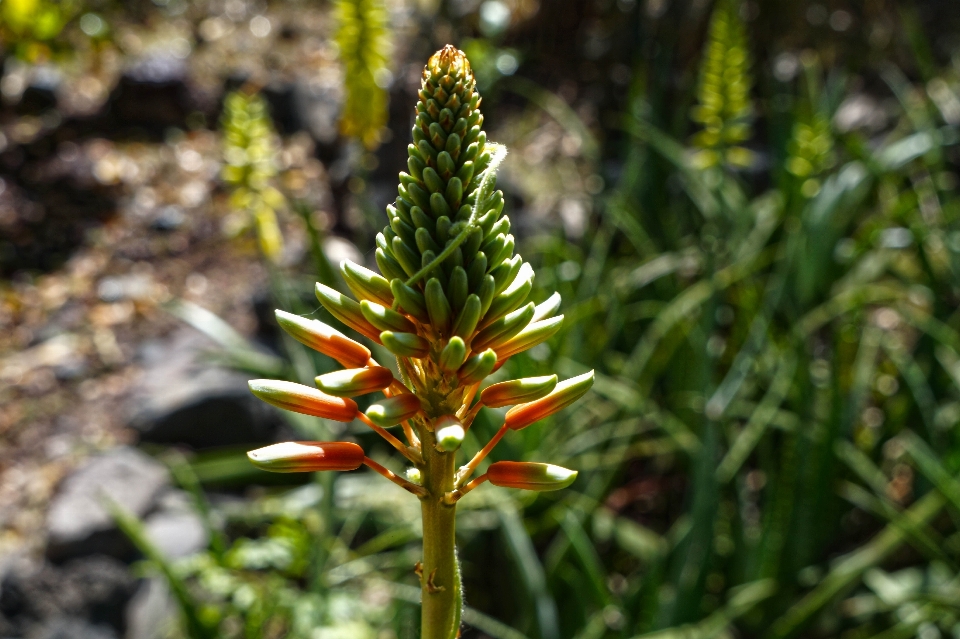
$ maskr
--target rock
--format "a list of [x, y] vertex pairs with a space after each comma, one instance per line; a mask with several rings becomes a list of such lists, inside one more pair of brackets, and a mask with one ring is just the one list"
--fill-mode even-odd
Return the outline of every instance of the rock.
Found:
[[139, 517], [143, 517], [152, 509], [159, 494], [170, 484], [168, 470], [160, 463], [133, 448], [122, 447], [92, 458], [63, 481], [49, 508], [47, 519], [47, 557], [54, 561], [62, 561], [78, 556], [100, 553], [120, 558], [129, 558], [134, 554], [132, 546], [117, 528], [103, 501], [105, 496]]
[[149, 515], [144, 522], [148, 537], [165, 557], [174, 560], [194, 554], [206, 548], [209, 542], [208, 535], [201, 518], [194, 508], [188, 495], [181, 491], [169, 491], [163, 495], [159, 501], [157, 511]]
[[[4, 579], [0, 591], [0, 610], [11, 628], [18, 634], [33, 637], [114, 637], [122, 634], [126, 626], [125, 610], [136, 589], [137, 581], [122, 562], [108, 556], [96, 555], [72, 561], [61, 566], [43, 564], [27, 569], [12, 570]], [[74, 624], [89, 625], [83, 632], [96, 632], [101, 634], [63, 634], [63, 629]]]
[[92, 625], [80, 618], [60, 617], [49, 621], [35, 629], [27, 635], [27, 639], [117, 639], [117, 635], [111, 628], [101, 625]]
[[170, 629], [175, 626], [178, 620], [179, 609], [171, 594], [166, 581], [160, 577], [151, 577], [142, 581], [138, 590], [126, 607], [126, 619], [127, 625], [125, 639], [164, 639], [170, 636]]
[[168, 339], [149, 344], [142, 349], [141, 358], [144, 371], [132, 395], [129, 425], [139, 432], [141, 441], [170, 444], [184, 444], [197, 448], [263, 443], [272, 441], [279, 419], [269, 406], [258, 400], [250, 393], [247, 383], [250, 376], [218, 367], [204, 359], [214, 344], [193, 329], [183, 328]]

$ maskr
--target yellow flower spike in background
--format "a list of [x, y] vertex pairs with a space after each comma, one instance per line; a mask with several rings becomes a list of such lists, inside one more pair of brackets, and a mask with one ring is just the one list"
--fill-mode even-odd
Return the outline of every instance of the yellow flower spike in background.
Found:
[[231, 189], [231, 205], [241, 217], [239, 224], [234, 224], [233, 233], [251, 226], [255, 229], [261, 251], [270, 261], [277, 261], [283, 249], [283, 239], [276, 213], [287, 205], [285, 198], [272, 184], [277, 174], [276, 158], [278, 151], [276, 136], [266, 103], [258, 93], [240, 90], [229, 94], [225, 99], [221, 124], [224, 139], [222, 179]]
[[[524, 428], [569, 406], [590, 390], [593, 372], [559, 383], [556, 375], [507, 381], [492, 385], [478, 394], [480, 384], [507, 359], [552, 337], [561, 326], [560, 297], [556, 293], [538, 305], [530, 299], [535, 273], [517, 254], [501, 191], [495, 191], [496, 171], [507, 150], [486, 140], [473, 73], [464, 53], [449, 45], [432, 56], [424, 70], [408, 157], [408, 173], [401, 173], [397, 199], [387, 207], [388, 224], [377, 238], [376, 259], [381, 275], [346, 260], [340, 270], [356, 300], [319, 283], [316, 296], [329, 314], [396, 355], [401, 382], [371, 359], [367, 348], [321, 323], [278, 312], [280, 325], [300, 342], [334, 357], [349, 369], [317, 377], [318, 390], [287, 382], [251, 381], [251, 387], [260, 398], [283, 408], [345, 421], [355, 417], [366, 423], [414, 465], [403, 478], [364, 456], [361, 462], [420, 498], [423, 530], [421, 639], [455, 639], [459, 634], [462, 595], [455, 545], [456, 502], [486, 480], [503, 487], [553, 491], [573, 483], [577, 472], [547, 464], [528, 462], [496, 462], [487, 473], [471, 481], [471, 475], [508, 431]], [[460, 469], [456, 460], [467, 430], [481, 408], [514, 405], [497, 434]], [[323, 442], [271, 446], [250, 454], [253, 462], [268, 470], [320, 469], [311, 451]], [[361, 413], [348, 397], [381, 391], [385, 393]], [[406, 443], [385, 429], [401, 424]], [[354, 451], [348, 463], [359, 466]]]

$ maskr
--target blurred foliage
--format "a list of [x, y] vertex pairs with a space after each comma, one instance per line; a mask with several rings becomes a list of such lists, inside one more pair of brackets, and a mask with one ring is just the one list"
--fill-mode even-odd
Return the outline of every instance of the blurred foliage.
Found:
[[336, 39], [344, 73], [345, 100], [340, 121], [340, 128], [343, 135], [359, 139], [368, 149], [374, 149], [380, 144], [381, 130], [387, 123], [388, 89], [392, 77], [388, 67], [390, 48], [389, 14], [382, 0], [336, 0], [336, 17], [338, 25]]
[[236, 91], [225, 97], [222, 119], [224, 168], [222, 174], [223, 180], [232, 190], [230, 204], [240, 214], [228, 221], [228, 232], [236, 236], [251, 224], [255, 227], [262, 253], [272, 261], [277, 261], [283, 248], [283, 240], [276, 213], [286, 205], [285, 197], [271, 184], [277, 174], [276, 157], [278, 150], [276, 136], [266, 103], [259, 94]]
[[750, 59], [744, 25], [740, 17], [738, 0], [722, 0], [716, 4], [710, 23], [708, 37], [701, 66], [697, 96], [699, 104], [693, 109], [692, 118], [704, 128], [693, 137], [692, 143], [699, 151], [693, 156], [697, 168], [708, 168], [723, 163], [738, 167], [748, 167], [753, 161], [751, 152], [741, 146], [751, 135], [749, 121], [753, 111], [749, 95], [751, 88]]
[[3, 0], [0, 4], [0, 40], [13, 49], [17, 56], [28, 61], [43, 61], [50, 57], [51, 53], [50, 45], [80, 10], [79, 2], [71, 0]]

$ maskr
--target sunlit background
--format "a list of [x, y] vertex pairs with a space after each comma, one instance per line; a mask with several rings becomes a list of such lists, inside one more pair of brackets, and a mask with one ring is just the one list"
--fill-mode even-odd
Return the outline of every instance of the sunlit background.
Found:
[[[430, 53], [450, 42], [466, 52], [477, 76], [488, 138], [509, 147], [499, 175], [519, 252], [536, 268], [535, 300], [562, 293], [565, 328], [549, 341], [514, 359], [493, 379], [597, 369], [595, 388], [577, 407], [507, 438], [493, 457], [560, 463], [581, 473], [570, 489], [545, 495], [483, 486], [461, 502], [457, 529], [466, 598], [463, 639], [960, 638], [960, 15], [954, 2], [930, 0], [335, 0], [0, 0], [0, 636], [21, 639], [417, 639], [419, 516], [416, 500], [366, 472], [271, 477], [249, 466], [243, 453], [254, 445], [289, 439], [348, 439], [399, 473], [400, 463], [366, 428], [276, 412], [248, 395], [246, 379], [278, 376], [307, 383], [333, 365], [285, 336], [272, 319], [274, 307], [336, 324], [311, 296], [316, 280], [346, 291], [338, 269], [345, 257], [374, 268], [373, 250], [406, 157], [421, 71]], [[500, 409], [485, 410], [463, 444], [471, 454], [499, 427]]]

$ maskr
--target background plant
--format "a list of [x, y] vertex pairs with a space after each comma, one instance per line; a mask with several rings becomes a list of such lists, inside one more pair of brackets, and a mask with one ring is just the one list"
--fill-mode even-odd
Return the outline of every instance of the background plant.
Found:
[[283, 240], [277, 216], [277, 211], [285, 207], [286, 201], [283, 195], [272, 183], [277, 174], [276, 160], [277, 152], [276, 135], [265, 101], [257, 93], [240, 90], [229, 94], [225, 99], [221, 125], [223, 132], [223, 155], [225, 162], [221, 176], [231, 190], [230, 204], [234, 211], [233, 217], [228, 219], [229, 233], [235, 235], [251, 225], [254, 229], [262, 252], [269, 260], [277, 261], [283, 248]]
[[390, 50], [390, 31], [388, 27], [389, 14], [382, 0], [339, 0], [336, 4], [337, 29], [336, 40], [343, 65], [345, 100], [339, 126], [343, 135], [359, 139], [368, 149], [375, 149], [381, 140], [381, 130], [387, 123], [389, 98], [386, 90], [392, 77], [388, 65]]

